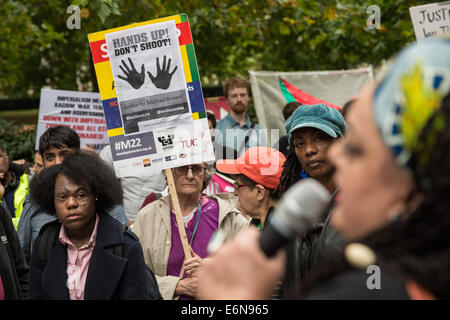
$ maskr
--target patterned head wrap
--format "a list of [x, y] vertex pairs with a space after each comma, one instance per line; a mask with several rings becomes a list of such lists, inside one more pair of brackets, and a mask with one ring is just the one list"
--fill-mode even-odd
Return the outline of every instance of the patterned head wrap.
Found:
[[384, 141], [392, 150], [397, 161], [400, 165], [412, 171], [420, 187], [423, 187], [424, 176], [439, 137], [446, 125], [444, 115], [441, 109], [443, 99], [450, 94], [450, 38], [430, 38], [409, 46], [401, 51], [386, 75], [377, 86], [374, 95], [374, 109], [377, 125]]

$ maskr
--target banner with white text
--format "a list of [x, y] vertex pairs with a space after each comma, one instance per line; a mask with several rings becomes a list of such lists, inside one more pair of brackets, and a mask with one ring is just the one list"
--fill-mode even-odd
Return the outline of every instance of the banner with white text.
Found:
[[418, 41], [429, 37], [438, 36], [450, 32], [450, 1], [441, 2], [411, 7], [409, 9], [416, 38]]
[[83, 148], [88, 144], [92, 145], [96, 152], [100, 152], [103, 147], [108, 143], [108, 139], [107, 132], [103, 110], [99, 93], [82, 92], [62, 90], [42, 89], [41, 91], [38, 122], [35, 149], [39, 150], [39, 138], [48, 128], [61, 125], [71, 127], [80, 137], [81, 148]]

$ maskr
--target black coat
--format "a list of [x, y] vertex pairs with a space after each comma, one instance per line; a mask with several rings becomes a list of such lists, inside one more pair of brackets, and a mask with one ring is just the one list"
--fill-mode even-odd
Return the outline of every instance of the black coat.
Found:
[[26, 299], [28, 292], [28, 265], [26, 264], [24, 254], [12, 222], [11, 216], [3, 203], [0, 206], [0, 276], [1, 276], [5, 292], [5, 296], [7, 300]]
[[287, 251], [285, 278], [283, 282], [283, 295], [285, 299], [291, 299], [296, 298], [300, 286], [308, 277], [313, 270], [318, 268], [344, 249], [346, 244], [345, 238], [333, 228], [330, 223], [334, 206], [334, 197], [337, 191], [335, 190], [331, 196], [332, 199], [329, 204], [322, 222], [316, 223], [312, 229], [306, 235], [297, 237], [287, 245]]
[[[84, 295], [85, 300], [135, 299], [142, 300], [149, 299], [149, 288], [142, 249], [137, 237], [128, 230], [124, 233], [122, 225], [108, 214], [99, 214], [99, 220], [96, 241], [91, 257], [86, 279]], [[48, 300], [70, 300], [69, 290], [66, 285], [67, 279], [67, 247], [61, 243], [57, 237], [46, 266], [42, 269], [39, 260], [39, 243], [46, 226], [60, 222], [56, 221], [48, 224], [41, 229], [40, 234], [35, 243], [31, 258], [30, 269], [30, 277], [29, 298], [33, 300], [41, 299]], [[107, 250], [108, 247], [116, 245], [123, 243], [123, 258], [118, 256]]]

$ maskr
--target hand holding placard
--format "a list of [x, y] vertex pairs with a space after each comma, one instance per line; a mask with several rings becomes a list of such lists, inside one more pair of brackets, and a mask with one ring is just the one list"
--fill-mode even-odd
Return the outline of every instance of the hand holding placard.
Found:
[[127, 81], [133, 88], [137, 90], [138, 89], [142, 86], [145, 80], [145, 69], [144, 64], [142, 64], [140, 73], [136, 70], [134, 65], [131, 59], [129, 57], [128, 59], [130, 64], [129, 68], [124, 61], [125, 60], [121, 60], [122, 63], [124, 67], [120, 66], [119, 66], [123, 73], [125, 74], [126, 78], [120, 75], [118, 77], [123, 80]]
[[172, 72], [169, 72], [170, 68], [171, 60], [169, 57], [167, 67], [166, 64], [166, 55], [164, 55], [162, 69], [160, 66], [158, 56], [156, 59], [157, 68], [157, 72], [155, 77], [149, 72], [147, 72], [150, 78], [153, 83], [157, 88], [165, 90], [169, 88], [171, 80], [173, 75], [176, 71], [177, 70], [177, 66], [176, 65]]

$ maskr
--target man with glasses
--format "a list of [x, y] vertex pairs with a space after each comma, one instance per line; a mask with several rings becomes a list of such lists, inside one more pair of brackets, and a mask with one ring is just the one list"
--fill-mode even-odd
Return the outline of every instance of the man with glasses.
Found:
[[132, 227], [132, 231], [139, 237], [147, 266], [153, 271], [157, 279], [160, 291], [164, 299], [191, 299], [195, 297], [198, 277], [197, 271], [199, 266], [205, 262], [204, 258], [208, 255], [207, 247], [213, 234], [219, 229], [229, 239], [249, 224], [236, 208], [236, 197], [230, 193], [207, 195], [201, 194], [214, 172], [213, 166], [206, 163], [200, 163], [171, 169], [173, 174], [175, 187], [188, 240], [191, 250], [192, 258], [184, 260], [185, 258], [170, 194], [151, 203], [140, 210]]
[[222, 172], [233, 175], [235, 180], [234, 187], [239, 200], [239, 208], [246, 214], [253, 218], [251, 223], [262, 229], [273, 209], [277, 203], [279, 196], [276, 190], [279, 183], [285, 160], [284, 155], [275, 149], [264, 147], [254, 147], [248, 149], [243, 155], [236, 160], [218, 160], [216, 164], [217, 169]]

